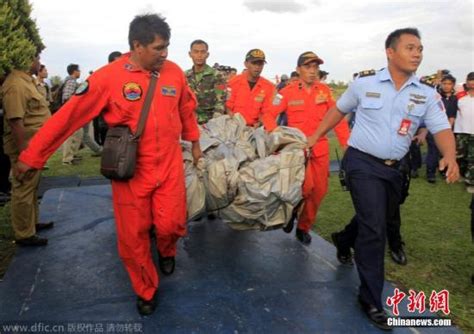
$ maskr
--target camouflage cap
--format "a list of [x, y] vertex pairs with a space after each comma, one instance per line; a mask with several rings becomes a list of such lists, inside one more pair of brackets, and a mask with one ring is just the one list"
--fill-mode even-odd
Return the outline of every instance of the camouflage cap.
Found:
[[248, 51], [247, 55], [246, 53], [245, 61], [262, 61], [266, 63], [265, 56], [264, 52], [262, 50], [258, 49], [253, 49], [249, 51]]
[[302, 53], [298, 58], [297, 65], [298, 67], [309, 63], [314, 61], [318, 63], [318, 64], [322, 64], [325, 62], [320, 58], [315, 54], [315, 53], [311, 51], [309, 51]]

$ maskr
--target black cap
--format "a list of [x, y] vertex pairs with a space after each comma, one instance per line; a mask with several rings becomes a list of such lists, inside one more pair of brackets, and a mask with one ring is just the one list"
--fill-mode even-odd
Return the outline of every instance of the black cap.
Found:
[[305, 52], [298, 57], [297, 65], [298, 67], [309, 63], [314, 61], [318, 63], [318, 64], [322, 64], [325, 62], [313, 52], [312, 51], [308, 51], [306, 52]]
[[264, 52], [262, 50], [258, 49], [253, 49], [249, 51], [248, 51], [247, 55], [246, 53], [245, 61], [251, 61], [249, 62], [256, 61], [262, 61], [266, 63], [265, 56]]

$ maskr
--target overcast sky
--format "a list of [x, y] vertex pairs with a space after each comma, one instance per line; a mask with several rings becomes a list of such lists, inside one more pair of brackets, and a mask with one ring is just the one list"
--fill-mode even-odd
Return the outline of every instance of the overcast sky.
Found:
[[113, 50], [128, 51], [128, 25], [135, 15], [151, 12], [163, 14], [171, 27], [171, 42], [168, 58], [186, 69], [192, 66], [188, 53], [190, 41], [202, 38], [210, 44], [209, 64], [218, 63], [235, 67], [241, 72], [245, 53], [252, 48], [260, 48], [266, 53], [267, 63], [263, 75], [269, 78], [293, 71], [299, 54], [310, 50], [315, 52], [326, 62], [320, 67], [329, 72], [329, 80], [349, 80], [354, 72], [372, 68], [378, 69], [386, 65], [384, 43], [386, 36], [395, 29], [406, 27], [416, 27], [420, 30], [425, 49], [423, 62], [419, 69], [419, 75], [431, 74], [442, 68], [450, 69], [459, 80], [464, 80], [467, 73], [474, 70], [474, 12], [472, 0], [394, 0], [335, 1], [319, 0], [232, 0], [222, 1], [200, 0], [195, 1], [173, 0], [164, 1], [136, 0], [83, 0], [79, 1], [61, 0], [30, 0], [33, 5], [33, 16], [37, 21], [43, 41], [47, 47], [42, 54], [42, 61], [47, 67], [51, 75], [66, 76], [66, 66], [70, 63], [79, 63], [84, 74], [105, 64], [108, 54]]

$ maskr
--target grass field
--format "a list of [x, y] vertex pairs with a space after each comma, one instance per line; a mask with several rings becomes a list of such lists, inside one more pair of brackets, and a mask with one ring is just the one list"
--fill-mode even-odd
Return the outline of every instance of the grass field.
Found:
[[[408, 258], [408, 265], [403, 267], [394, 264], [387, 254], [386, 263], [386, 277], [397, 284], [406, 292], [410, 289], [417, 291], [423, 291], [429, 296], [432, 290], [439, 291], [446, 288], [450, 293], [451, 318], [465, 333], [474, 333], [474, 287], [471, 283], [471, 275], [474, 271], [474, 249], [470, 235], [470, 211], [468, 207], [471, 198], [461, 183], [447, 186], [441, 178], [433, 185], [426, 182], [423, 171], [420, 178], [413, 180], [409, 197], [402, 207], [402, 234], [406, 244], [406, 251]], [[341, 191], [336, 174], [330, 176], [330, 189], [319, 212], [315, 231], [328, 241], [332, 232], [339, 230], [350, 220], [354, 213], [349, 193]], [[58, 152], [48, 162], [50, 169], [44, 172], [44, 176], [77, 175], [84, 177], [98, 175], [99, 159], [90, 157], [90, 151], [82, 150], [83, 164], [76, 166], [62, 166]], [[9, 222], [9, 208], [8, 204], [0, 210], [0, 279], [15, 249], [11, 241], [13, 236]], [[331, 154], [334, 158], [335, 138], [331, 138]]]

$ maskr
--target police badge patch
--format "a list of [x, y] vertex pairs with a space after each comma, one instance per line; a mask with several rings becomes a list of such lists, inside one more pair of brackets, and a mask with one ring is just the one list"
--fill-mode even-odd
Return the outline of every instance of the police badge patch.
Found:
[[136, 101], [140, 99], [142, 95], [142, 89], [140, 85], [136, 83], [132, 82], [131, 82], [124, 84], [122, 91], [123, 95], [127, 100], [132, 101]]
[[85, 94], [88, 90], [89, 86], [89, 82], [87, 80], [83, 82], [76, 88], [75, 95], [81, 95]]

